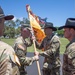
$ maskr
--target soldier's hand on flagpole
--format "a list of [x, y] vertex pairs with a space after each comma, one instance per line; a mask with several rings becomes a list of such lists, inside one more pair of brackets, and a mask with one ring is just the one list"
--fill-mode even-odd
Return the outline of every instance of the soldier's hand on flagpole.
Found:
[[31, 40], [35, 40], [36, 39], [34, 35], [30, 34], [30, 36], [29, 36]]
[[35, 51], [34, 54], [39, 56], [39, 52], [37, 51]]
[[38, 61], [39, 60], [39, 56], [37, 55], [36, 54], [33, 58], [33, 60]]
[[31, 39], [35, 41], [36, 41], [36, 39], [34, 35], [33, 35]]

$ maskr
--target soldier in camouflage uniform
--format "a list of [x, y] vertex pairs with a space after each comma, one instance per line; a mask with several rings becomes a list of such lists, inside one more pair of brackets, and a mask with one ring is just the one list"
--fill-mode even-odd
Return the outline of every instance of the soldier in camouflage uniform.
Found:
[[[19, 73], [18, 68], [18, 67], [16, 63], [18, 63], [20, 65], [18, 58], [15, 53], [15, 52], [11, 46], [1, 41], [0, 42], [0, 75], [19, 75], [18, 71]], [[4, 27], [4, 23], [6, 20], [10, 20], [13, 19], [14, 16], [12, 15], [5, 16], [3, 11], [1, 7], [0, 8], [0, 36], [4, 35], [3, 34]], [[17, 60], [16, 61], [16, 59], [17, 59]], [[14, 70], [15, 70], [15, 71], [14, 72]]]
[[68, 45], [67, 44], [66, 49], [63, 55], [63, 67], [62, 65], [63, 69], [62, 67], [63, 72], [62, 70], [63, 75], [75, 75], [75, 18], [68, 18], [66, 21], [65, 25], [60, 27], [59, 26], [59, 30], [64, 28], [64, 37], [68, 39], [70, 41]]
[[[22, 25], [21, 26], [21, 36], [20, 36], [15, 40], [14, 47], [16, 53], [20, 61], [21, 65], [21, 67], [19, 67], [20, 75], [27, 75], [26, 66], [27, 66], [31, 65], [34, 61], [38, 60], [38, 56], [37, 55], [32, 57], [28, 57], [26, 56], [27, 52], [27, 47], [31, 46], [32, 44], [32, 40], [30, 39], [31, 35], [31, 33], [29, 28], [30, 27], [24, 24]], [[29, 41], [28, 39], [29, 37]]]
[[58, 30], [54, 27], [53, 28], [53, 24], [49, 22], [47, 22], [44, 27], [44, 31], [46, 35], [46, 36], [43, 40], [41, 44], [38, 44], [36, 41], [36, 47], [40, 49], [42, 49], [43, 47], [44, 51], [45, 52], [35, 52], [36, 55], [40, 55], [44, 57], [45, 57], [43, 65], [43, 75], [60, 75], [60, 53], [59, 55], [60, 50], [59, 52], [60, 46], [60, 41], [58, 36], [53, 33], [53, 31], [54, 31]]

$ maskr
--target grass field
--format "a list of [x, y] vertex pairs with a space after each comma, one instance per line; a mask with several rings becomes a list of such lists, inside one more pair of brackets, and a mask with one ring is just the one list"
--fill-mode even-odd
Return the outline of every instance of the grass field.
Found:
[[[64, 38], [60, 38], [61, 43], [60, 52], [62, 55], [64, 53], [65, 47], [68, 43], [69, 41], [68, 40]], [[9, 45], [13, 46], [15, 39], [2, 39], [2, 41], [3, 41], [9, 44]], [[34, 52], [34, 50], [33, 46], [29, 47], [28, 48], [28, 52]]]
[[63, 54], [66, 48], [66, 45], [70, 42], [68, 40], [64, 38], [60, 38], [61, 44], [60, 49], [60, 53]]

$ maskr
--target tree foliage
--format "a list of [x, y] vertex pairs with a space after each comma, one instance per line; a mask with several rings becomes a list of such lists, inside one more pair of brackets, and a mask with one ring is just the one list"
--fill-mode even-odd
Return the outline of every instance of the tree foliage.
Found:
[[[20, 28], [21, 24], [28, 24], [29, 26], [30, 23], [28, 19], [26, 18], [21, 19], [23, 20], [17, 19], [14, 21], [15, 20], [6, 21], [5, 24], [4, 35], [2, 36], [6, 37], [13, 38], [19, 35], [20, 35]], [[63, 36], [63, 30], [58, 31], [60, 30], [58, 30], [54, 33], [56, 33], [60, 36]], [[42, 24], [41, 28], [43, 26]], [[58, 28], [58, 27], [57, 26], [57, 28]]]

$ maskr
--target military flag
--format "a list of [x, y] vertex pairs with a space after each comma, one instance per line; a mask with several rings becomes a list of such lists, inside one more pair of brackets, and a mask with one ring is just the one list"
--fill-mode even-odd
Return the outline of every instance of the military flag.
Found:
[[28, 13], [28, 16], [30, 20], [30, 25], [32, 26], [34, 33], [34, 34], [36, 38], [36, 39], [39, 43], [42, 42], [42, 41], [45, 37], [45, 33], [44, 32], [41, 28], [40, 24], [40, 20], [39, 20], [38, 16], [35, 15], [31, 10], [29, 5], [26, 5], [26, 9]]

